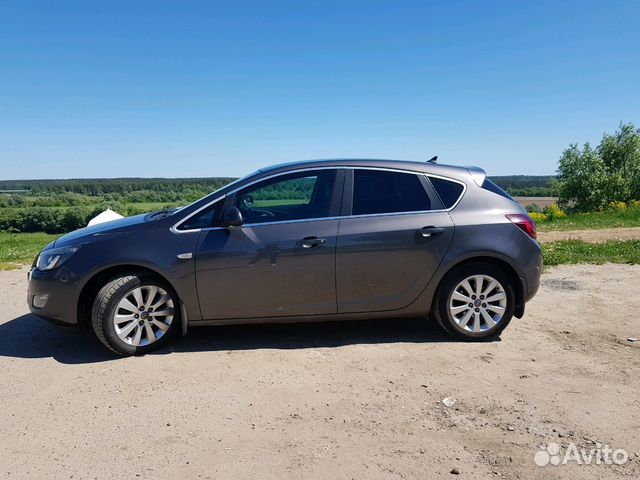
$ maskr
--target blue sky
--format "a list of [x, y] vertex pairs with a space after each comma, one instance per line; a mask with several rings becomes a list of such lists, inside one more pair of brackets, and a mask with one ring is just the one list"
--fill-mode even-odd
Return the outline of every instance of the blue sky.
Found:
[[0, 2], [0, 179], [145, 176], [240, 176], [264, 165], [301, 159], [349, 157], [427, 159], [438, 153], [441, 163], [483, 166], [490, 174], [553, 174], [561, 151], [571, 142], [598, 141], [604, 131], [613, 131], [621, 121], [640, 124], [640, 1], [433, 2], [425, 1], [211, 2], [143, 2], [29, 1]]

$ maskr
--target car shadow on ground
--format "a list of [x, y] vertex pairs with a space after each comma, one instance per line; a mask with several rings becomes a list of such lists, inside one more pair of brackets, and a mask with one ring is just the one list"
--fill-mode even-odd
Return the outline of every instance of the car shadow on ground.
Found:
[[[240, 325], [191, 328], [188, 336], [179, 338], [151, 355], [164, 355], [176, 352], [180, 353], [206, 351], [248, 350], [265, 348], [278, 349], [330, 348], [353, 344], [377, 344], [402, 342], [413, 343], [447, 342], [456, 341], [447, 335], [433, 322], [422, 319], [378, 319], [372, 320], [286, 324]], [[120, 358], [106, 349], [94, 336], [77, 330], [55, 326], [33, 315], [27, 314], [0, 325], [0, 356], [20, 358], [53, 358], [59, 362], [67, 364], [94, 363], [115, 360]]]

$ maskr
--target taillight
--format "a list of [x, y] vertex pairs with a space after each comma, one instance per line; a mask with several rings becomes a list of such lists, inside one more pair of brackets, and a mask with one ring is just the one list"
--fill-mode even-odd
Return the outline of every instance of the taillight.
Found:
[[536, 239], [537, 237], [536, 226], [534, 221], [529, 215], [523, 214], [506, 214], [505, 216], [522, 230], [526, 233], [532, 238]]

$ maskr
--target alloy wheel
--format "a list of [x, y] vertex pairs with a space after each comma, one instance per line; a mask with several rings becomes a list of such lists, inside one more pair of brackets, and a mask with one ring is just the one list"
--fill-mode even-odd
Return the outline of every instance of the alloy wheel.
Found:
[[126, 294], [117, 305], [113, 319], [115, 331], [119, 338], [126, 343], [133, 346], [145, 346], [155, 342], [165, 335], [169, 329], [174, 318], [174, 303], [170, 294], [159, 286], [153, 285], [144, 285], [133, 289]]
[[454, 289], [449, 301], [449, 313], [451, 317], [461, 329], [474, 333], [484, 332], [495, 327], [502, 319], [507, 307], [507, 296], [503, 286], [491, 276], [479, 274], [468, 277], [461, 281]]

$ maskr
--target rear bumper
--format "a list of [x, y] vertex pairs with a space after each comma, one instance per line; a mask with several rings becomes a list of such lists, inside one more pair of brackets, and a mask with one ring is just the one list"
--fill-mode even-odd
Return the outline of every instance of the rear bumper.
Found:
[[[37, 316], [63, 326], [77, 326], [77, 300], [78, 296], [77, 285], [71, 282], [68, 273], [64, 268], [56, 269], [52, 271], [43, 271], [33, 268], [28, 274], [28, 286], [27, 301], [30, 311]], [[42, 302], [45, 295], [47, 300]], [[37, 298], [41, 303], [33, 300]]]
[[519, 274], [521, 295], [515, 310], [514, 315], [518, 318], [522, 318], [525, 310], [525, 304], [533, 298], [539, 289], [543, 264], [543, 259], [540, 247], [537, 242], [531, 242], [530, 246], [521, 258], [528, 259]]
[[533, 298], [539, 289], [543, 265], [543, 259], [542, 252], [538, 243], [535, 241], [535, 247], [529, 257], [529, 261], [523, 269], [523, 277], [522, 279], [525, 285], [524, 296], [525, 303]]

